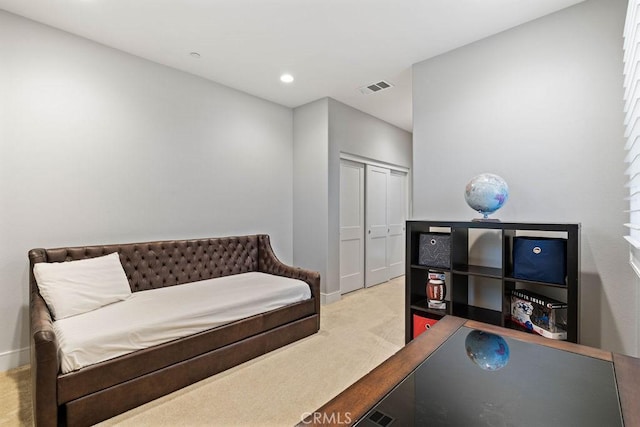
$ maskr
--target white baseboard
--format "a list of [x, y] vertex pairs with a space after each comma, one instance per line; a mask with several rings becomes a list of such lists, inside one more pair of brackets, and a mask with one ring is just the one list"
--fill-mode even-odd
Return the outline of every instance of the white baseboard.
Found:
[[338, 301], [341, 300], [341, 295], [340, 291], [335, 291], [337, 292], [329, 293], [321, 293], [321, 305], [325, 305], [333, 303]]
[[30, 363], [30, 351], [29, 346], [21, 349], [8, 351], [9, 352], [0, 353], [0, 372], [7, 371]]

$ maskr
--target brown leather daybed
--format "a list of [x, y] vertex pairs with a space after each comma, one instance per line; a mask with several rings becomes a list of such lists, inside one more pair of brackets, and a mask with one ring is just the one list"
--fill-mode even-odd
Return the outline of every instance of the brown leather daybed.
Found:
[[[34, 419], [38, 426], [70, 425], [77, 426], [94, 424], [314, 333], [319, 330], [320, 299], [319, 294], [320, 277], [318, 273], [285, 265], [275, 257], [267, 234], [236, 237], [186, 240], [29, 250], [30, 268], [31, 362]], [[298, 279], [297, 287], [306, 289], [299, 281], [308, 284], [307, 296], [301, 300], [198, 332], [81, 367], [62, 368], [63, 355], [60, 332], [62, 321], [75, 321], [86, 314], [61, 319], [62, 308], [49, 307], [40, 290], [51, 304], [45, 281], [37, 271], [54, 266], [69, 266], [68, 261], [108, 258], [119, 260], [132, 295], [149, 295], [141, 291], [159, 292], [183, 290], [195, 285], [244, 277], [247, 272], [272, 281]], [[132, 298], [90, 311], [89, 315], [125, 306]], [[95, 323], [87, 319], [81, 326], [97, 332], [112, 322]], [[136, 310], [136, 316], [144, 318], [146, 310]], [[182, 299], [173, 301], [173, 306], [180, 307]], [[33, 270], [37, 263], [59, 263], [42, 265]], [[236, 291], [246, 295], [254, 292]], [[166, 288], [186, 284], [177, 288]]]

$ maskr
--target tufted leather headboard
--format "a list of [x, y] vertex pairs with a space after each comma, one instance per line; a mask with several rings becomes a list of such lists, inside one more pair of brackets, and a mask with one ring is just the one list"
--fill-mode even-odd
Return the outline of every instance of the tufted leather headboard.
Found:
[[[118, 252], [130, 285], [133, 292], [157, 288], [259, 270], [259, 246], [263, 246], [262, 241], [269, 242], [267, 234], [246, 236], [185, 240], [178, 240], [96, 246], [74, 247], [50, 249], [34, 249], [28, 252], [32, 267], [36, 262], [60, 262], [90, 258]], [[35, 291], [35, 280], [31, 277], [31, 292]]]

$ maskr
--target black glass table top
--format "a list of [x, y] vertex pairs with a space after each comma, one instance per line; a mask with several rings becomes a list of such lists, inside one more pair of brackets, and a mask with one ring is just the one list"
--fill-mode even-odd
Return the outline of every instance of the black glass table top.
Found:
[[618, 426], [623, 425], [613, 366], [611, 362], [582, 355], [462, 327], [456, 332], [357, 423], [360, 427], [401, 426]]

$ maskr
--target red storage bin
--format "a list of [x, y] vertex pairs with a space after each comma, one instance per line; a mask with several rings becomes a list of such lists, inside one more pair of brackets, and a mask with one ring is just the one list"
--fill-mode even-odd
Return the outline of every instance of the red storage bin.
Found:
[[433, 325], [438, 321], [435, 319], [429, 318], [413, 314], [413, 337], [414, 339], [422, 333], [429, 329]]

